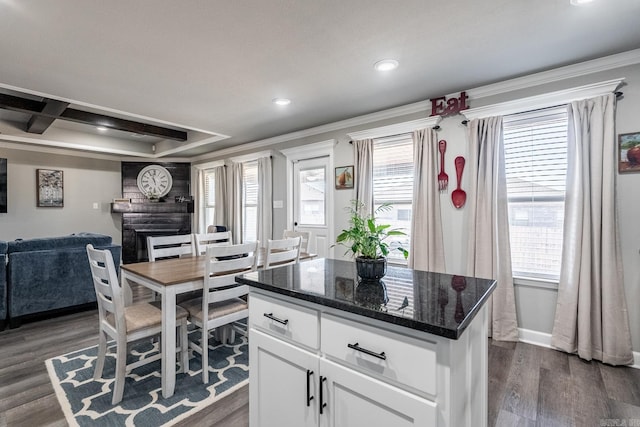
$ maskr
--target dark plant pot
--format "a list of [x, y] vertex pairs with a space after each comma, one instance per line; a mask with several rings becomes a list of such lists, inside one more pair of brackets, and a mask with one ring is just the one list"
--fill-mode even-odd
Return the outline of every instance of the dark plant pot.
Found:
[[371, 258], [357, 257], [356, 260], [357, 273], [360, 278], [364, 280], [374, 281], [379, 279], [383, 277], [386, 273], [387, 267], [387, 259], [383, 257], [374, 259]]
[[355, 301], [361, 306], [380, 311], [384, 311], [385, 307], [388, 302], [388, 297], [385, 283], [381, 280], [363, 280], [358, 283], [355, 292]]

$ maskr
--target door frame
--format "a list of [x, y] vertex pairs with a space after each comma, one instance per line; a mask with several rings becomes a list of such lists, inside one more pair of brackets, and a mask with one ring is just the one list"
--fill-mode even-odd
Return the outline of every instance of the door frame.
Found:
[[[334, 217], [334, 193], [332, 185], [334, 169], [334, 148], [337, 143], [336, 139], [332, 139], [288, 149], [280, 150], [282, 154], [286, 157], [287, 195], [287, 207], [286, 211], [287, 219], [286, 224], [289, 229], [293, 229], [294, 217], [294, 195], [293, 193], [294, 165], [297, 161], [328, 156], [327, 187], [326, 193], [328, 238], [330, 242], [335, 242]], [[330, 246], [328, 254], [332, 259], [334, 254], [334, 248]]]

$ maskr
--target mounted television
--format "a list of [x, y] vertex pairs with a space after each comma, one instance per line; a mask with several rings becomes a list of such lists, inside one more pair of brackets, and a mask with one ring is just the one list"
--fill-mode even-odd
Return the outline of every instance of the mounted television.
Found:
[[1, 157], [0, 162], [0, 213], [7, 213], [7, 159]]

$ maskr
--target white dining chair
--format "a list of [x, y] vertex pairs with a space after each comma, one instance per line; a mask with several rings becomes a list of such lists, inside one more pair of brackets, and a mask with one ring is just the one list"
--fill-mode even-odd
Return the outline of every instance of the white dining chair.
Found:
[[191, 256], [195, 256], [196, 254], [194, 240], [192, 234], [185, 234], [181, 235], [155, 236], [147, 236], [147, 250], [149, 261], [153, 262], [159, 259], [174, 257]]
[[232, 233], [229, 231], [223, 231], [225, 232], [220, 232], [202, 233], [194, 234], [195, 248], [196, 252], [198, 256], [206, 254], [207, 247], [212, 246], [230, 245], [233, 243], [232, 238]]
[[[130, 364], [126, 364], [128, 344], [139, 339], [158, 336], [161, 332], [162, 320], [162, 313], [159, 303], [146, 303], [130, 305], [125, 307], [123, 292], [119, 284], [117, 274], [111, 252], [107, 250], [97, 250], [89, 243], [86, 248], [98, 304], [99, 324], [99, 339], [97, 360], [93, 379], [101, 379], [107, 351], [107, 342], [108, 338], [114, 339], [116, 346], [116, 357], [115, 380], [112, 398], [112, 406], [122, 401], [126, 373], [138, 367], [159, 360], [162, 356], [160, 352], [154, 355]], [[181, 371], [188, 372], [188, 352], [187, 323], [188, 311], [177, 306], [176, 313], [176, 323], [178, 328], [179, 346], [178, 350], [181, 354]]]
[[283, 235], [284, 239], [296, 237], [301, 237], [300, 252], [308, 252], [309, 245], [311, 237], [311, 232], [306, 232], [290, 230], [284, 230]]
[[233, 342], [235, 338], [235, 332], [234, 323], [248, 317], [248, 304], [246, 300], [249, 290], [248, 285], [241, 285], [235, 282], [235, 276], [256, 270], [258, 242], [252, 242], [243, 244], [220, 246], [211, 246], [207, 248], [206, 255], [203, 291], [201, 297], [184, 302], [180, 305], [188, 311], [190, 323], [201, 329], [201, 340], [199, 344], [192, 341], [188, 342], [191, 348], [202, 355], [202, 377], [205, 384], [209, 382], [208, 361], [208, 351], [209, 331], [219, 328], [225, 328], [229, 333], [226, 342]]
[[269, 240], [266, 248], [265, 255], [264, 269], [269, 269], [273, 268], [298, 263], [300, 254], [301, 237], [292, 237], [294, 238]]
[[[191, 256], [197, 256], [193, 234], [181, 234], [183, 235], [151, 236], [147, 236], [147, 251], [149, 262], [153, 262], [164, 259]], [[180, 302], [197, 296], [200, 294], [188, 293], [177, 295], [177, 301]], [[152, 291], [152, 300], [159, 300], [159, 295]]]

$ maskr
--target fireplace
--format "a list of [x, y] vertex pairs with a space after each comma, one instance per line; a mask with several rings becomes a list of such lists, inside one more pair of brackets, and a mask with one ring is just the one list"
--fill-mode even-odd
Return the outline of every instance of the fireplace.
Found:
[[152, 236], [191, 234], [191, 218], [193, 211], [193, 201], [182, 203], [176, 201], [190, 195], [190, 163], [157, 163], [169, 170], [173, 178], [173, 185], [170, 192], [158, 202], [151, 202], [140, 191], [137, 185], [137, 177], [140, 171], [152, 163], [144, 162], [122, 162], [122, 196], [124, 200], [115, 201], [111, 205], [111, 213], [122, 215], [122, 260], [124, 264], [147, 261], [146, 238]]
[[143, 262], [148, 261], [147, 242], [147, 237], [163, 236], [172, 235], [176, 235], [181, 234], [179, 229], [173, 228], [171, 229], [143, 229], [135, 230], [136, 241], [135, 250], [136, 255], [137, 259], [136, 262]]

